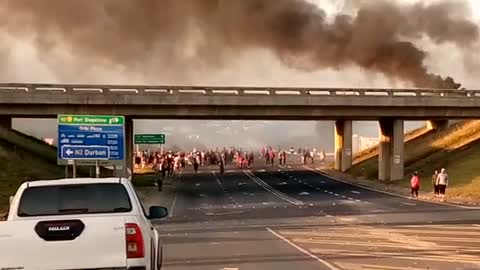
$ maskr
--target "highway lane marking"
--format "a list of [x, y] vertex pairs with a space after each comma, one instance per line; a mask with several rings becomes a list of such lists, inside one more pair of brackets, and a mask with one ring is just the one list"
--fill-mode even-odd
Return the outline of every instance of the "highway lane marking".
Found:
[[407, 267], [399, 267], [384, 265], [361, 264], [349, 263], [344, 263], [337, 262], [335, 263], [344, 269], [355, 270], [425, 270], [425, 268], [413, 268], [409, 266]]
[[412, 228], [431, 229], [439, 229], [458, 230], [467, 230], [465, 229], [479, 230], [476, 228], [472, 228], [472, 226], [475, 227], [480, 227], [480, 225], [475, 224], [465, 225], [448, 225], [436, 224], [432, 224], [430, 225], [401, 225], [396, 227], [401, 228]]
[[[350, 242], [350, 238], [354, 239], [358, 239], [359, 234], [348, 230], [340, 230], [342, 229], [332, 232], [306, 231], [281, 231], [282, 234], [291, 237], [308, 237], [308, 241], [313, 241], [319, 238], [334, 238], [332, 239], [323, 239], [326, 240], [336, 240], [340, 241], [343, 239]], [[416, 235], [414, 238], [419, 240], [431, 242], [436, 240], [444, 242], [455, 242], [476, 243], [480, 243], [480, 239], [473, 239], [467, 235], [468, 236], [462, 237], [457, 237], [449, 235], [443, 235], [439, 234], [438, 235], [431, 233], [435, 236], [425, 235]], [[385, 237], [385, 235], [380, 234], [376, 234], [368, 230], [363, 231], [368, 238], [368, 240], [385, 240], [389, 241], [393, 240]], [[409, 232], [389, 231], [390, 235], [395, 236], [395, 234], [402, 234], [402, 236], [407, 236]], [[409, 241], [405, 240], [404, 243]], [[399, 238], [397, 235], [397, 240]]]
[[[174, 216], [173, 215], [174, 212], [177, 199], [178, 191], [175, 192], [174, 200], [172, 202], [172, 206], [171, 204], [169, 216], [170, 218]], [[178, 182], [178, 184], [180, 184], [182, 175], [182, 170], [179, 175]]]
[[[219, 225], [215, 223], [210, 224], [203, 227], [206, 230], [236, 230], [241, 228], [244, 229], [264, 229], [265, 227], [276, 228], [285, 232], [291, 233], [292, 228], [304, 228], [306, 223], [299, 223], [293, 222], [286, 224], [276, 223], [254, 224], [248, 225], [244, 224], [240, 225], [225, 224]], [[163, 232], [160, 236], [164, 236], [168, 234], [175, 234], [179, 231], [198, 229], [197, 225], [193, 226], [180, 227], [161, 227]], [[406, 227], [414, 227], [423, 226], [426, 228], [433, 228], [444, 225], [403, 225], [399, 226], [395, 226], [395, 228], [400, 229]], [[339, 227], [335, 228], [342, 233], [347, 229]], [[330, 218], [334, 216], [332, 216], [320, 211], [325, 216], [322, 216], [326, 218]], [[413, 232], [414, 234], [424, 232], [430, 230], [420, 230], [417, 232]], [[339, 223], [337, 225], [352, 225], [352, 223], [347, 224]], [[163, 225], [155, 224], [153, 225], [159, 228]], [[315, 223], [319, 226], [325, 225], [322, 223]], [[453, 227], [448, 227], [448, 229], [450, 232]], [[374, 210], [377, 211], [381, 211], [385, 212], [387, 210]], [[355, 228], [356, 229], [360, 228], [357, 225]], [[476, 232], [475, 236], [478, 236], [478, 232]], [[278, 206], [278, 208], [282, 208], [282, 206]], [[283, 208], [287, 208], [287, 206], [283, 206]], [[469, 228], [471, 229], [477, 230], [471, 227]], [[338, 234], [334, 236], [338, 238]], [[435, 233], [432, 229], [432, 234]], [[480, 253], [480, 250], [475, 251]]]
[[220, 179], [219, 179], [214, 171], [212, 171], [212, 173], [215, 178], [218, 185], [220, 186], [224, 193], [226, 193], [230, 200], [234, 205], [238, 207], [239, 205], [238, 203], [225, 188], [223, 184], [221, 183]]
[[172, 206], [171, 204], [170, 210], [169, 217], [173, 217], [173, 213], [174, 213], [175, 206], [177, 199], [178, 192], [176, 192], [174, 198], [173, 202], [172, 200]]
[[264, 181], [258, 177], [252, 172], [249, 170], [244, 170], [243, 172], [253, 181], [258, 185], [271, 193], [279, 198], [288, 202], [295, 205], [299, 206], [304, 204], [303, 202], [287, 195], [277, 190]]
[[344, 256], [374, 258], [391, 258], [408, 260], [419, 261], [419, 260], [424, 261], [447, 262], [451, 262], [453, 261], [457, 263], [460, 262], [470, 264], [478, 264], [477, 256], [465, 255], [467, 256], [449, 256], [445, 254], [439, 255], [430, 255], [412, 256], [412, 254], [408, 252], [377, 252], [371, 251], [364, 253], [352, 251], [349, 252], [344, 250], [340, 252], [337, 249], [336, 252], [328, 252], [331, 251], [327, 249], [315, 248], [308, 249], [313, 253], [322, 254], [333, 254], [333, 255], [341, 253]]
[[414, 203], [408, 203], [402, 202], [401, 204], [409, 206], [416, 206], [416, 204]]
[[314, 259], [322, 264], [332, 270], [341, 270], [328, 262], [313, 254], [297, 245], [291, 241], [287, 239], [281, 235], [277, 233], [268, 227], [266, 227], [267, 230], [275, 236], [283, 241], [296, 249], [309, 257], [313, 259]]
[[356, 194], [360, 194], [360, 192], [358, 191], [351, 191], [351, 193]]
[[[369, 187], [341, 180], [330, 175], [326, 174], [322, 172], [318, 169], [313, 169], [306, 166], [302, 166], [306, 169], [335, 181], [336, 181], [362, 189], [389, 195], [406, 199], [409, 199], [409, 197], [394, 193], [386, 191], [374, 189]], [[420, 198], [416, 200], [428, 203], [441, 205], [454, 207], [464, 209], [480, 209], [480, 207], [476, 207], [460, 205], [444, 202], [433, 201], [425, 200]]]
[[246, 212], [244, 211], [233, 211], [229, 212], [225, 212], [215, 213], [209, 212], [205, 213], [205, 215], [210, 216], [220, 216], [236, 214], [241, 214]]

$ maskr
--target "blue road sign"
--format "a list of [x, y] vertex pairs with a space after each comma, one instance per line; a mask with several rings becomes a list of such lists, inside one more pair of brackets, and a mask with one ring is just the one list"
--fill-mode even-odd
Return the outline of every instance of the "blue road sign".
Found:
[[121, 119], [117, 121], [109, 121], [105, 122], [99, 121], [91, 121], [97, 119], [96, 116], [59, 116], [59, 120], [58, 125], [58, 160], [97, 160], [120, 161], [125, 160], [125, 145], [124, 124], [123, 117], [114, 117], [108, 119]]

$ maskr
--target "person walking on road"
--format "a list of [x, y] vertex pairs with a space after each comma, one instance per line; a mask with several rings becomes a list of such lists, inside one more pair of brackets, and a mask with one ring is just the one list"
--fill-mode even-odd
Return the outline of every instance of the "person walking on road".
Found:
[[447, 173], [445, 169], [443, 167], [437, 177], [436, 184], [438, 185], [439, 193], [439, 197], [443, 199], [444, 198], [445, 198], [446, 189], [449, 183], [449, 178]]
[[438, 170], [435, 170], [433, 175], [432, 176], [432, 183], [434, 190], [434, 197], [439, 197], [439, 189], [437, 183], [437, 179], [439, 172], [438, 174]]
[[197, 160], [198, 159], [194, 159], [193, 161], [193, 165], [195, 174], [197, 174], [199, 166], [199, 164]]
[[224, 164], [223, 160], [220, 160], [219, 163], [220, 174], [223, 175], [224, 173]]
[[411, 179], [411, 198], [413, 197], [418, 198], [418, 194], [420, 187], [420, 179], [417, 172], [414, 172], [414, 173]]

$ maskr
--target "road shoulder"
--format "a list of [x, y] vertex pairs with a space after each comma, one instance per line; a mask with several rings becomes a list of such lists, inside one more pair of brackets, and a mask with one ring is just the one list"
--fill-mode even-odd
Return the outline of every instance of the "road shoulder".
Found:
[[[385, 193], [393, 196], [397, 196], [407, 198], [410, 196], [410, 190], [406, 188], [391, 184], [375, 181], [360, 179], [354, 177], [346, 173], [339, 172], [335, 170], [324, 168], [317, 168], [305, 167], [305, 168], [330, 177], [332, 179], [350, 184], [374, 191]], [[440, 201], [435, 198], [431, 195], [420, 194], [419, 199], [423, 201], [445, 205], [455, 206], [456, 207], [468, 209], [480, 209], [480, 204], [476, 202], [472, 202], [455, 199], [448, 199], [448, 201]]]

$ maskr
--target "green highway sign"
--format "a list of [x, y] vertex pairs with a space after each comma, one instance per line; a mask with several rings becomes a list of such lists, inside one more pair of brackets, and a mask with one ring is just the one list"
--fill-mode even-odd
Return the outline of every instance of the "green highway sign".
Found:
[[136, 134], [134, 137], [134, 143], [137, 144], [165, 144], [165, 134]]
[[124, 125], [125, 121], [124, 116], [116, 116], [94, 115], [58, 115], [58, 124], [69, 125]]

